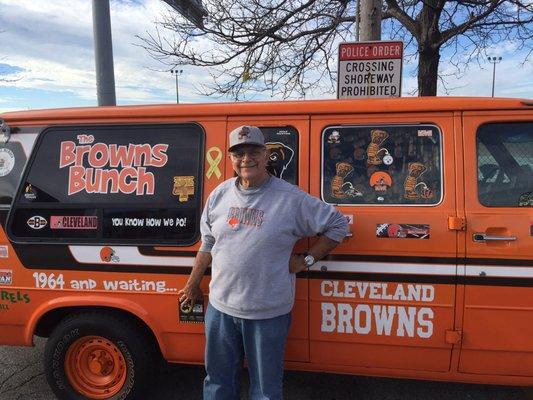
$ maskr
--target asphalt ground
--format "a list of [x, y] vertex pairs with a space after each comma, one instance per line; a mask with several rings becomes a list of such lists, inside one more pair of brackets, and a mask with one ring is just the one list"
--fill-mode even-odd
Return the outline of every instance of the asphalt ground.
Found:
[[[533, 400], [533, 388], [528, 388], [450, 383], [351, 376], [317, 373], [289, 372], [285, 376], [285, 400], [292, 400], [501, 400]], [[43, 351], [45, 340], [36, 338], [36, 348], [0, 346], [0, 400], [54, 400], [55, 398], [48, 386], [43, 372], [42, 361]], [[153, 394], [146, 400], [192, 400], [201, 398], [201, 388], [204, 372], [202, 367], [192, 366], [170, 365], [162, 370], [154, 386]], [[243, 381], [244, 389], [248, 385], [244, 377]], [[242, 399], [248, 399], [245, 394]]]

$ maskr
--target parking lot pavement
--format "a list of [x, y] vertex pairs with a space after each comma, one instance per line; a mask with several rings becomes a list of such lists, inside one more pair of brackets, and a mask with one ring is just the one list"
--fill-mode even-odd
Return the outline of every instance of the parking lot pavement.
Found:
[[[285, 375], [285, 400], [459, 400], [533, 400], [533, 390], [523, 388], [449, 383], [362, 377], [317, 373], [289, 372]], [[0, 346], [0, 400], [54, 400], [54, 397], [46, 382], [42, 366], [42, 359], [44, 340], [36, 339], [36, 348], [6, 347]], [[202, 367], [176, 365], [163, 369], [148, 400], [192, 400], [201, 398], [201, 389], [204, 373]], [[246, 378], [243, 385], [246, 387]]]

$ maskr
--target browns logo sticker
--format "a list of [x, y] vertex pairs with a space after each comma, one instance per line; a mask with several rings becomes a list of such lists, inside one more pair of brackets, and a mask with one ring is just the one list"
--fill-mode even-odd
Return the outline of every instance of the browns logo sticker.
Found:
[[370, 178], [370, 186], [374, 187], [375, 191], [383, 193], [387, 192], [387, 189], [391, 187], [393, 182], [391, 176], [387, 173], [383, 171], [377, 171], [372, 174]]
[[265, 145], [267, 149], [269, 159], [267, 169], [271, 174], [279, 178], [283, 178], [283, 174], [291, 162], [293, 158], [294, 154], [294, 150], [282, 143], [278, 142], [266, 142]]
[[100, 251], [100, 257], [103, 262], [119, 262], [120, 260], [116, 253], [114, 249], [108, 246], [104, 246]]
[[47, 224], [48, 223], [46, 219], [41, 216], [33, 216], [27, 220], [27, 225], [31, 228], [37, 230], [44, 228]]

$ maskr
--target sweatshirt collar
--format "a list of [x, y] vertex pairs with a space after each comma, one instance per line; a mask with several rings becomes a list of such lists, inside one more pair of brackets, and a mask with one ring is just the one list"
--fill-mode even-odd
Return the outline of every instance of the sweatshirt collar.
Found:
[[272, 176], [270, 174], [267, 179], [260, 185], [256, 187], [247, 188], [243, 188], [240, 183], [239, 177], [238, 176], [235, 180], [235, 188], [239, 194], [246, 195], [251, 195], [259, 193], [265, 190], [270, 184], [272, 180]]

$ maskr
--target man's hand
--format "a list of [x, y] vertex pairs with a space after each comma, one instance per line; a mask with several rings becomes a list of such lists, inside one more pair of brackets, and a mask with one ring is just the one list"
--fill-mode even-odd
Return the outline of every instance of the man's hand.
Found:
[[210, 264], [212, 260], [211, 253], [199, 251], [196, 256], [194, 265], [185, 287], [178, 291], [179, 299], [180, 304], [189, 303], [191, 307], [194, 306], [195, 301], [203, 298], [203, 294], [200, 288], [200, 283], [206, 269]]
[[197, 300], [201, 300], [203, 297], [203, 293], [198, 285], [186, 285], [185, 287], [178, 291], [179, 299], [180, 304], [184, 303], [188, 303], [193, 306]]
[[307, 270], [307, 266], [305, 264], [305, 257], [304, 255], [292, 254], [289, 261], [289, 272], [295, 274], [302, 271]]

